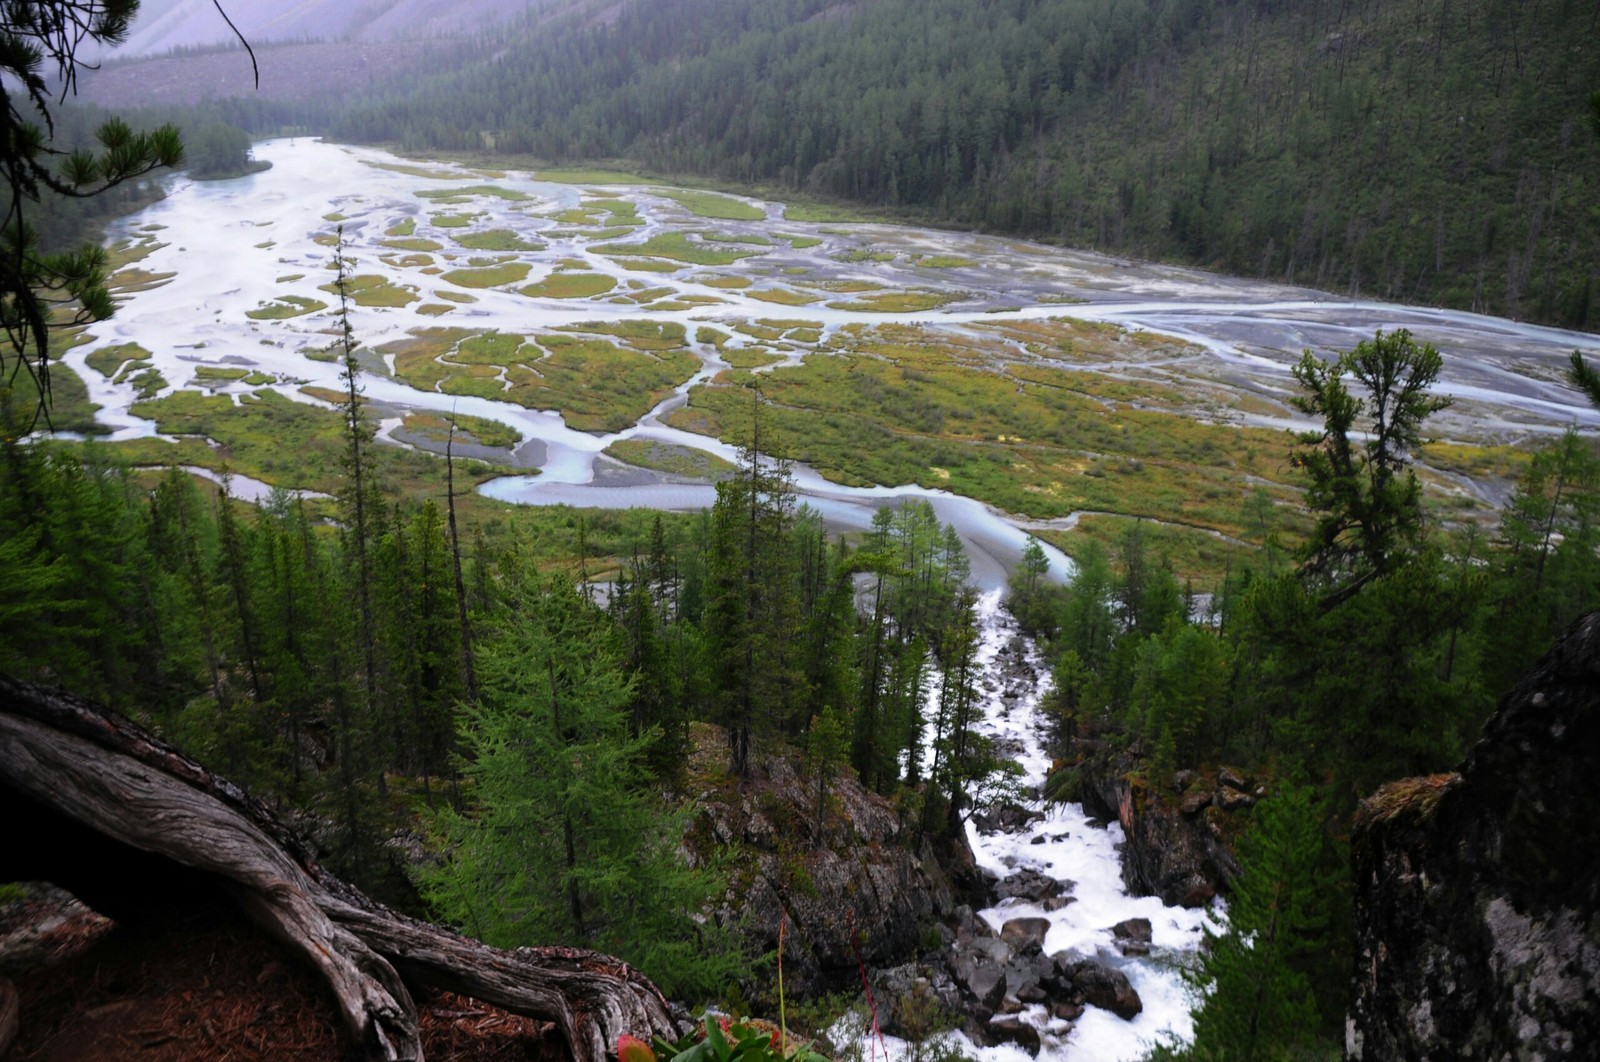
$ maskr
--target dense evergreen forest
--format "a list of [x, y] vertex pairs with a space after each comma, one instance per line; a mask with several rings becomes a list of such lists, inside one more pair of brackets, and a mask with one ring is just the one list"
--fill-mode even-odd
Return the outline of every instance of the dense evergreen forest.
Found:
[[[750, 444], [704, 514], [630, 517], [597, 531], [568, 511], [458, 528], [453, 496], [402, 501], [380, 489], [352, 337], [344, 320], [343, 486], [327, 520], [284, 492], [255, 507], [231, 502], [184, 472], [121, 468], [102, 448], [41, 440], [0, 389], [0, 672], [65, 686], [139, 716], [291, 817], [332, 865], [391, 901], [436, 915], [496, 944], [564, 941], [632, 959], [677, 997], [712, 999], [750, 970], [734, 939], [694, 917], [727, 888], [716, 852], [683, 861], [688, 763], [697, 742], [718, 741], [734, 786], [780, 754], [803, 761], [821, 822], [841, 771], [894, 798], [912, 836], [950, 836], [1007, 770], [974, 729], [976, 605], [959, 539], [924, 503], [884, 510], [866, 535], [838, 540], [796, 499], [781, 457], [760, 448], [761, 395], [751, 388]], [[1585, 127], [1595, 10], [1561, 0], [1083, 3], [766, 0], [624, 3], [610, 20], [545, 23], [494, 56], [374, 99], [293, 114], [345, 137], [566, 161], [603, 158], [870, 203], [919, 216], [1414, 300], [1428, 300], [1593, 327], [1595, 144]], [[1431, 523], [1409, 463], [1437, 400], [1438, 353], [1400, 333], [1377, 337], [1329, 364], [1308, 354], [1295, 370], [1299, 410], [1321, 427], [1287, 442], [1304, 488], [1304, 538], [1281, 530], [1270, 498], [1249, 499], [1255, 530], [1218, 586], [1183, 585], [1136, 522], [1110, 552], [1090, 544], [1063, 585], [1035, 546], [1013, 577], [1009, 608], [1054, 665], [1055, 800], [1074, 800], [1096, 758], [1128, 764], [1140, 800], [1179, 802], [1186, 771], [1241, 764], [1273, 792], [1241, 838], [1231, 928], [1194, 971], [1209, 996], [1189, 1056], [1210, 1059], [1328, 1053], [1347, 1004], [1351, 910], [1345, 849], [1354, 805], [1385, 780], [1452, 768], [1501, 693], [1574, 617], [1600, 604], [1600, 452], [1571, 430], [1536, 452], [1494, 529]], [[243, 165], [238, 129], [212, 123], [188, 131], [191, 164]], [[50, 205], [48, 241], [73, 241], [99, 216]], [[214, 112], [259, 129], [290, 116], [265, 104]], [[129, 182], [91, 209], [124, 210], [152, 191]], [[401, 868], [392, 851], [413, 830], [430, 862]], [[532, 538], [562, 520], [560, 547]]]
[[[284, 494], [255, 507], [225, 501], [183, 472], [131, 472], [107, 463], [98, 449], [37, 445], [8, 430], [0, 457], [1, 669], [67, 686], [137, 714], [303, 822], [331, 862], [383, 894], [442, 916], [491, 941], [559, 940], [604, 948], [638, 962], [672, 992], [698, 998], [728, 990], [751, 960], [688, 916], [723, 888], [715, 855], [687, 869], [675, 855], [688, 820], [680, 803], [691, 744], [717, 733], [732, 779], [789, 750], [802, 759], [825, 818], [830, 780], [848, 765], [867, 785], [897, 798], [920, 835], [952, 831], [1004, 774], [1004, 762], [973, 733], [975, 613], [960, 542], [922, 503], [885, 511], [857, 544], [829, 540], [816, 513], [797, 506], [781, 461], [752, 448], [707, 513], [649, 520], [599, 540], [577, 525], [561, 565], [516, 533], [458, 535], [448, 496], [400, 506], [377, 490], [353, 357], [347, 358], [347, 482], [330, 525]], [[1307, 542], [1283, 542], [1264, 505], [1259, 539], [1217, 587], [1183, 586], [1135, 525], [1111, 554], [1091, 548], [1064, 586], [1051, 580], [1042, 550], [1032, 549], [1012, 580], [1011, 610], [1049, 648], [1060, 764], [1049, 795], [1072, 800], [1087, 758], [1129, 754], [1141, 799], [1179, 801], [1187, 769], [1243, 764], [1277, 792], [1239, 846], [1244, 870], [1231, 919], [1241, 934], [1272, 925], [1284, 948], [1214, 947], [1195, 976], [1219, 987], [1203, 1018], [1195, 1057], [1221, 1057], [1249, 1031], [1268, 1053], [1333, 1041], [1349, 987], [1346, 835], [1353, 805], [1383, 781], [1452, 767], [1502, 691], [1572, 618], [1600, 602], [1600, 460], [1592, 441], [1570, 432], [1537, 453], [1495, 532], [1444, 532], [1426, 522], [1408, 453], [1438, 402], [1427, 395], [1439, 356], [1401, 333], [1377, 338], [1329, 365], [1308, 355], [1297, 370], [1304, 409], [1325, 423], [1294, 446], [1315, 528]], [[418, 820], [441, 856], [415, 893], [385, 851]], [[915, 724], [936, 704], [932, 748], [918, 749]], [[605, 566], [614, 574], [601, 591], [585, 574]], [[1247, 986], [1287, 986], [1267, 999]]]
[[657, 170], [865, 202], [943, 224], [969, 225], [1395, 299], [1429, 302], [1580, 327], [1594, 325], [1592, 278], [1600, 231], [1591, 211], [1600, 159], [1584, 128], [1587, 95], [1600, 81], [1594, 6], [1565, 0], [1326, 0], [1299, 4], [1235, 0], [1016, 0], [978, 4], [945, 0], [671, 0], [615, 5], [604, 19], [581, 7], [566, 22], [543, 17], [522, 36], [495, 40], [487, 61], [459, 62], [431, 77], [408, 75], [378, 100], [343, 100], [323, 114], [254, 115], [257, 124], [318, 122], [342, 139], [396, 143], [409, 150], [488, 151], [560, 161], [623, 159]]

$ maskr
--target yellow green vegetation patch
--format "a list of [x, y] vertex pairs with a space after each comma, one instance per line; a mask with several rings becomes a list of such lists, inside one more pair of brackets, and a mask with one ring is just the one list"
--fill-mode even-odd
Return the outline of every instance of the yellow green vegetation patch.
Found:
[[430, 216], [430, 221], [434, 226], [442, 228], [465, 228], [471, 225], [475, 215], [466, 215], [450, 213], [442, 213]]
[[[95, 423], [94, 413], [102, 407], [89, 401], [88, 389], [83, 379], [69, 366], [53, 361], [49, 370], [50, 400], [45, 416], [41, 416], [39, 426], [61, 431], [71, 431], [86, 434], [106, 434], [114, 429]], [[25, 370], [16, 373], [9, 381], [10, 400], [13, 411], [21, 418], [28, 418], [39, 408], [39, 391], [35, 375]], [[6, 385], [0, 378], [0, 388]]]
[[605, 340], [565, 335], [541, 335], [537, 340], [549, 354], [533, 364], [512, 366], [506, 373], [513, 386], [506, 396], [530, 408], [560, 410], [570, 427], [586, 431], [616, 432], [634, 423], [699, 369], [699, 360], [687, 351], [677, 350], [654, 354], [625, 349]]
[[686, 329], [681, 323], [669, 321], [663, 322], [644, 320], [625, 320], [621, 321], [587, 322], [562, 327], [560, 331], [572, 331], [619, 337], [629, 346], [642, 351], [661, 351], [681, 348], [686, 345]]
[[[1138, 387], [1118, 398], [1072, 388], [1094, 374], [1042, 367], [1055, 376], [1014, 373], [1016, 348], [983, 338], [961, 340], [909, 326], [849, 327], [834, 339], [839, 353], [806, 356], [800, 364], [780, 365], [762, 378], [772, 425], [791, 457], [805, 461], [837, 482], [941, 486], [1014, 512], [1047, 519], [1083, 510], [1153, 517], [1237, 537], [1244, 533], [1240, 507], [1244, 495], [1264, 483], [1273, 499], [1288, 500], [1297, 494], [1288, 482], [1287, 449], [1283, 432], [1207, 423], [1181, 413], [1146, 409]], [[737, 376], [694, 388], [688, 407], [667, 416], [672, 425], [741, 442], [749, 431], [750, 401]]]
[[509, 449], [522, 441], [524, 435], [515, 428], [492, 419], [459, 414], [447, 415], [429, 412], [417, 412], [404, 415], [403, 429], [442, 443], [450, 440], [452, 419], [455, 426], [455, 437], [458, 442], [476, 443], [484, 446]]
[[597, 297], [611, 291], [615, 285], [615, 279], [602, 274], [582, 272], [557, 272], [539, 282], [519, 289], [522, 294], [532, 297], [541, 298], [573, 299]]
[[[113, 444], [126, 461], [141, 463], [180, 463], [197, 465], [220, 471], [225, 468], [281, 487], [336, 493], [344, 483], [345, 437], [340, 412], [289, 398], [268, 389], [241, 396], [237, 406], [229, 396], [183, 391], [132, 406], [134, 414], [154, 421], [159, 433], [204, 435], [219, 444], [215, 449], [197, 440], [182, 440], [176, 444], [157, 439], [142, 439]], [[408, 498], [439, 497], [445, 482], [444, 461], [408, 448], [380, 446], [370, 449], [375, 473], [387, 491]], [[484, 478], [491, 467], [472, 460], [457, 465], [457, 487], [463, 476]], [[460, 504], [466, 507], [482, 504], [464, 490]], [[344, 397], [336, 390], [326, 392], [335, 403]]]
[[525, 252], [542, 250], [546, 246], [541, 242], [525, 240], [509, 229], [495, 229], [465, 234], [455, 237], [455, 242], [461, 246], [470, 249], [492, 251]]
[[[313, 385], [299, 387], [299, 392], [323, 402], [335, 405], [341, 405], [347, 401], [348, 397], [344, 392], [337, 389]], [[362, 396], [358, 396], [357, 400], [358, 404], [365, 404], [368, 400]]]
[[601, 217], [607, 213], [606, 207], [598, 204], [569, 208], [548, 213], [543, 216], [563, 225], [586, 226], [598, 224]]
[[120, 270], [110, 276], [108, 282], [109, 286], [119, 292], [134, 292], [154, 289], [169, 283], [177, 274], [172, 272], [164, 273], [152, 272], [137, 268], [129, 267]]
[[674, 201], [696, 216], [714, 219], [744, 221], [757, 221], [765, 219], [765, 212], [750, 204], [724, 196], [706, 192], [684, 190], [663, 192], [664, 197]]
[[752, 234], [723, 234], [712, 232], [700, 232], [700, 237], [707, 242], [722, 243], [748, 244], [762, 246], [771, 246], [772, 242], [767, 236]]
[[806, 287], [841, 294], [852, 294], [871, 291], [878, 291], [883, 289], [883, 285], [869, 281], [850, 279], [838, 279], [812, 282], [800, 282]]
[[627, 244], [613, 243], [599, 245], [593, 249], [598, 253], [609, 256], [640, 256], [664, 258], [696, 265], [719, 266], [730, 265], [742, 259], [763, 253], [752, 249], [713, 247], [680, 232], [670, 232], [657, 235], [643, 242]]
[[443, 249], [441, 244], [435, 241], [418, 237], [383, 240], [382, 245], [396, 250], [412, 252], [429, 253], [437, 252]]
[[316, 299], [295, 295], [284, 295], [263, 303], [259, 308], [245, 312], [247, 317], [256, 320], [278, 320], [296, 317], [326, 309], [328, 304]]
[[523, 361], [537, 361], [543, 354], [537, 347], [529, 347], [523, 336], [509, 333], [491, 332], [475, 335], [461, 340], [449, 358], [454, 363], [493, 366], [507, 366]]
[[101, 348], [88, 354], [86, 358], [86, 365], [108, 378], [114, 377], [126, 362], [146, 360], [151, 356], [150, 352], [136, 343], [126, 343]]
[[195, 380], [204, 381], [231, 382], [241, 380], [250, 374], [250, 370], [236, 367], [198, 366], [194, 369]]
[[931, 268], [961, 268], [974, 266], [978, 264], [974, 258], [952, 255], [924, 255], [915, 260], [916, 266]]
[[297, 273], [280, 276], [276, 278], [276, 283], [287, 283], [297, 281], [304, 278], [304, 274]]
[[746, 292], [749, 297], [756, 300], [775, 304], [795, 306], [808, 305], [819, 301], [822, 296], [810, 295], [786, 289], [763, 289]]
[[809, 223], [864, 222], [874, 220], [871, 214], [858, 208], [840, 205], [810, 202], [787, 203], [783, 216], [786, 220]]
[[640, 305], [652, 302], [674, 293], [675, 289], [668, 287], [651, 287], [634, 291], [624, 297], [635, 303]]
[[637, 184], [639, 180], [636, 175], [620, 171], [613, 171], [594, 169], [549, 169], [537, 171], [534, 175], [536, 179], [554, 183], [607, 185], [626, 184]]
[[477, 302], [477, 297], [463, 292], [446, 291], [442, 290], [434, 293], [436, 297], [452, 302], [460, 304], [469, 304]]
[[788, 234], [779, 234], [781, 238], [787, 240], [795, 250], [808, 249], [821, 245], [822, 241], [819, 237]]
[[396, 163], [388, 163], [363, 160], [365, 165], [380, 169], [426, 179], [454, 181], [472, 180], [472, 175], [434, 168]]
[[525, 280], [531, 268], [528, 264], [513, 262], [506, 262], [484, 268], [462, 269], [452, 270], [443, 274], [443, 279], [459, 286], [471, 288], [492, 288]]
[[1420, 447], [1420, 458], [1431, 468], [1479, 480], [1496, 479], [1511, 483], [1521, 477], [1531, 458], [1530, 451], [1520, 447], [1476, 445], [1456, 442], [1428, 441]]
[[407, 237], [412, 235], [415, 231], [416, 222], [414, 218], [408, 217], [385, 230], [385, 235], [392, 237]]
[[896, 253], [891, 251], [874, 251], [869, 249], [857, 248], [835, 256], [838, 260], [848, 263], [885, 263], [895, 260]]
[[861, 312], [906, 313], [928, 311], [958, 300], [962, 296], [945, 292], [923, 291], [887, 292], [865, 295], [859, 300], [828, 303], [829, 308]]
[[434, 265], [434, 259], [428, 254], [408, 254], [406, 255], [380, 255], [380, 261], [395, 268], [419, 268], [428, 267]]
[[721, 351], [721, 356], [732, 368], [747, 371], [783, 361], [783, 355], [773, 353], [765, 347], [756, 346], [735, 348], [726, 348]]
[[698, 282], [719, 289], [744, 289], [750, 287], [752, 283], [750, 278], [738, 276], [716, 275], [693, 278]]
[[[374, 307], [403, 307], [419, 298], [413, 291], [394, 285], [385, 276], [374, 274], [364, 274], [346, 278], [346, 290], [348, 297], [358, 305]], [[338, 295], [338, 286], [335, 282], [319, 286], [319, 290]]]
[[722, 458], [704, 451], [681, 445], [645, 439], [628, 439], [614, 442], [605, 448], [604, 453], [624, 463], [669, 474], [707, 479], [717, 478], [734, 471], [734, 466]]
[[456, 307], [448, 304], [432, 303], [427, 303], [417, 307], [415, 312], [421, 316], [437, 317], [454, 311]]
[[670, 273], [675, 272], [682, 267], [669, 261], [663, 261], [652, 259], [618, 257], [617, 261], [624, 269], [637, 272]]
[[513, 202], [527, 201], [530, 197], [523, 192], [492, 185], [477, 184], [446, 189], [428, 189], [420, 190], [415, 193], [419, 197], [431, 199], [453, 198], [471, 196], [491, 197]]

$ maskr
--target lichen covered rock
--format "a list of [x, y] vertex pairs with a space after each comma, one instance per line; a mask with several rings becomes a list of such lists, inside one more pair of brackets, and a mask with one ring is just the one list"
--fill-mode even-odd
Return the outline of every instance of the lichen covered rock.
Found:
[[1593, 1058], [1600, 1039], [1600, 818], [1600, 613], [1578, 624], [1504, 700], [1457, 774], [1412, 779], [1382, 787], [1361, 809], [1353, 842], [1358, 957], [1346, 1037], [1347, 1057], [1362, 1060], [1464, 1058], [1498, 1060]]

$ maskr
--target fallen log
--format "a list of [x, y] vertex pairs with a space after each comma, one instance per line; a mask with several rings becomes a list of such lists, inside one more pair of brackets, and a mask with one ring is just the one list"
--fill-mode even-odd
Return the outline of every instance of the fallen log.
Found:
[[304, 957], [322, 975], [355, 1042], [370, 1060], [421, 1060], [422, 1050], [410, 985], [445, 988], [558, 1026], [577, 1062], [602, 1062], [619, 1035], [676, 1035], [663, 997], [643, 975], [618, 959], [575, 948], [496, 949], [386, 908], [322, 868], [262, 804], [124, 717], [82, 699], [0, 677], [0, 820], [18, 825], [0, 856], [0, 880], [50, 880], [112, 918], [134, 916], [144, 904], [183, 903], [188, 896], [221, 894], [251, 920]]

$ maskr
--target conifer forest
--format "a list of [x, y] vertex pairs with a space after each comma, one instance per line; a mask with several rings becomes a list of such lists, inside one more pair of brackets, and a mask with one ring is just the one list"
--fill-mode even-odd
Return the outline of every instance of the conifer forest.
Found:
[[[1499, 1002], [1459, 1021], [1442, 1001], [1383, 1000], [1384, 934], [1416, 913], [1387, 885], [1397, 852], [1478, 851], [1447, 833], [1510, 738], [1505, 715], [1569, 665], [1600, 601], [1600, 7], [1563, 0], [578, 0], [295, 10], [252, 0], [47, 0], [0, 9], [5, 218], [0, 249], [0, 677], [100, 704], [227, 781], [326, 873], [389, 910], [502, 950], [575, 948], [621, 959], [671, 1005], [681, 1040], [642, 1025], [604, 1049], [625, 1062], [1014, 1060], [1497, 1057], [1577, 1058], [1599, 1012], [1592, 900], [1584, 874], [1548, 870], [1579, 845], [1514, 785], [1484, 805], [1533, 840], [1503, 861], [1540, 882], [1508, 890], [1466, 876], [1427, 893], [1442, 924], [1485, 919], [1439, 966]], [[98, 929], [52, 965], [19, 957], [16, 932], [68, 900], [15, 855], [0, 856], [0, 1057], [60, 1058], [290, 1057], [263, 1017], [221, 1028], [220, 1008], [94, 1041], [84, 1008], [144, 976], [92, 974]], [[465, 991], [419, 999], [429, 1057], [589, 1057], [576, 1025], [493, 1018]], [[413, 1057], [337, 1032], [299, 1057]], [[1521, 777], [1600, 777], [1574, 744]], [[0, 726], [0, 809], [21, 814], [4, 761], [24, 758]], [[1577, 783], [1570, 821], [1600, 804]]]

